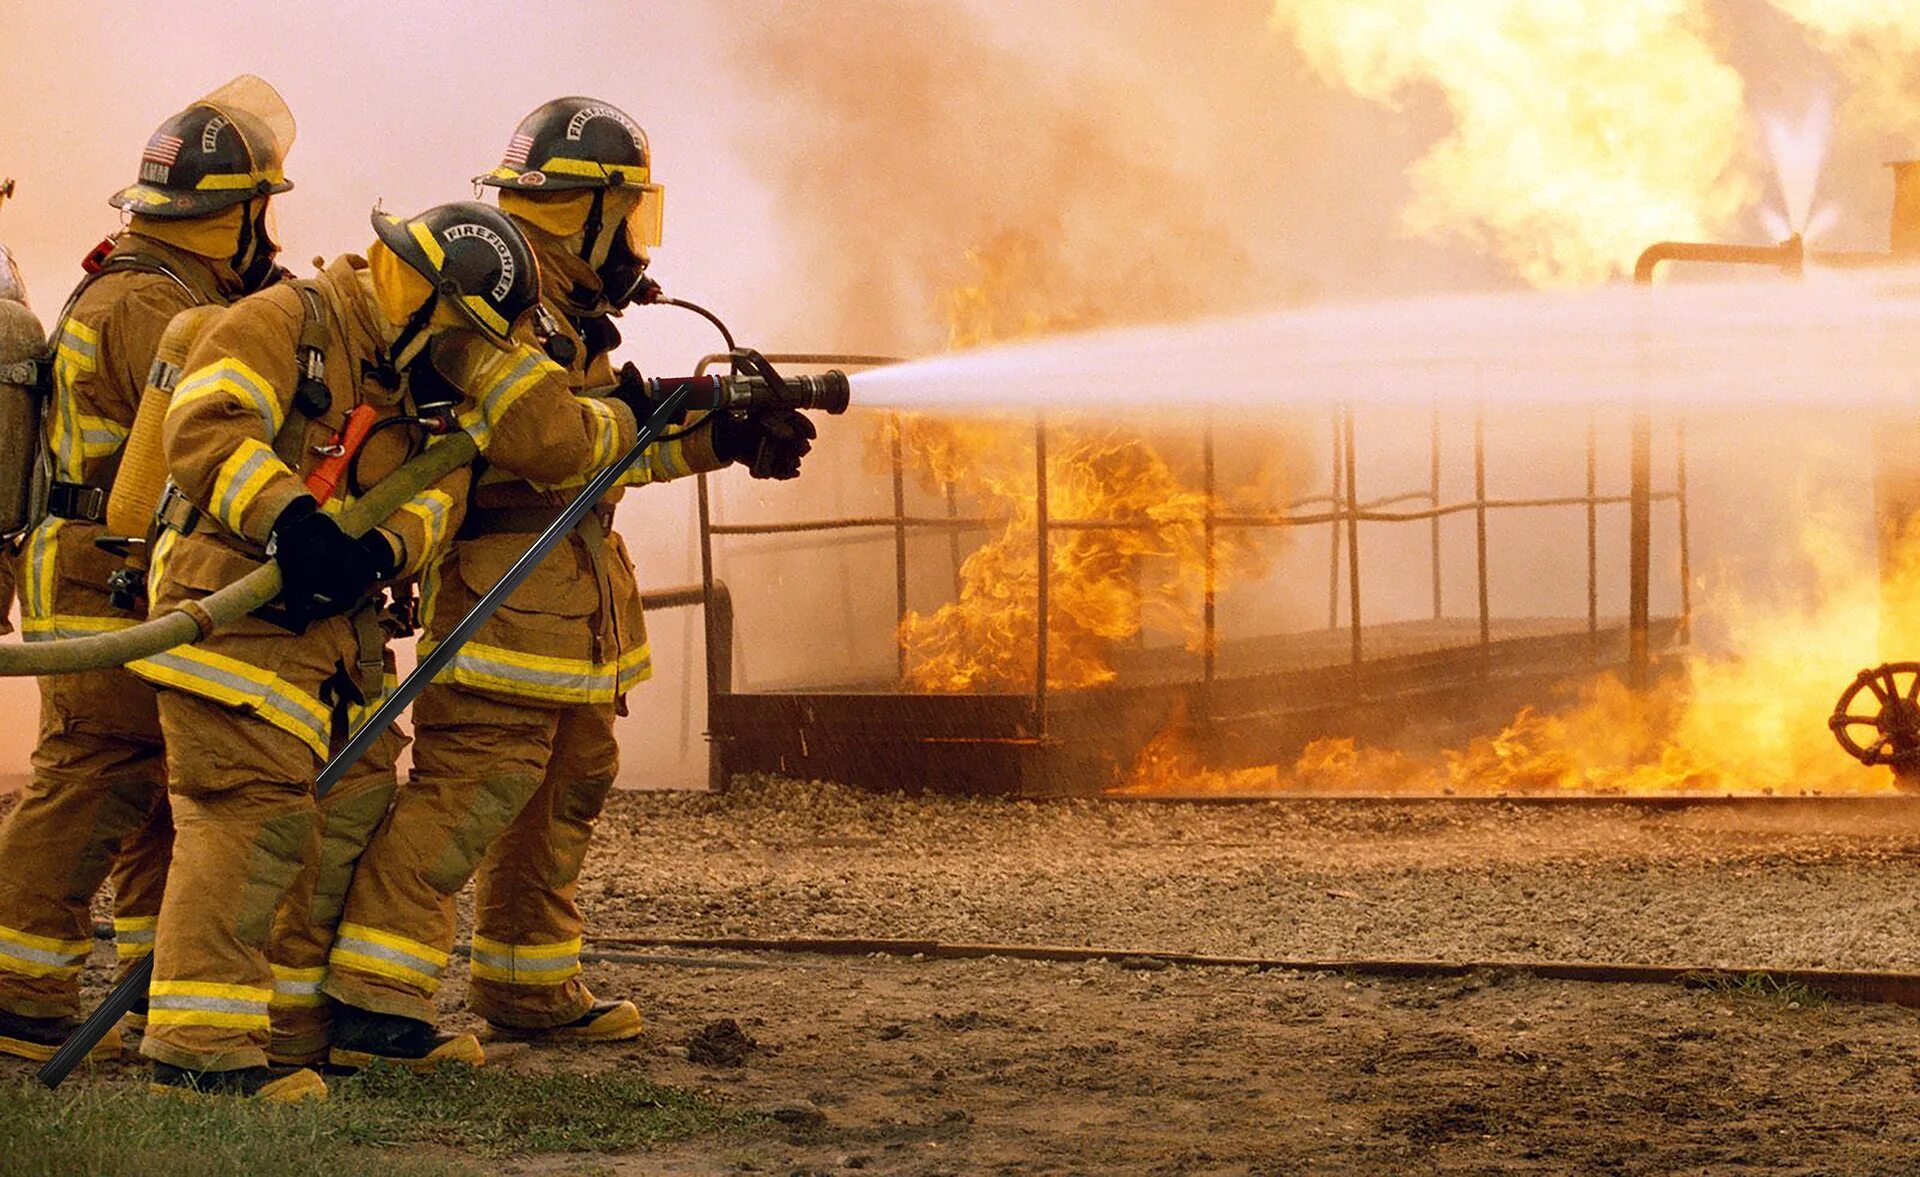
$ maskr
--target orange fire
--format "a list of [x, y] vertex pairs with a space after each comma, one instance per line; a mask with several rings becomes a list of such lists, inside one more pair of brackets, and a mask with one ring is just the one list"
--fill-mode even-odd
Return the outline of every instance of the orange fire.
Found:
[[[1047, 684], [1054, 689], [1092, 688], [1116, 677], [1109, 656], [1114, 645], [1148, 630], [1177, 633], [1197, 650], [1207, 565], [1204, 488], [1133, 429], [1072, 424], [1048, 427], [1046, 477], [1051, 519], [1101, 521], [1113, 526], [1050, 531], [1047, 551], [1049, 606]], [[903, 455], [928, 492], [953, 491], [996, 522], [991, 536], [960, 565], [958, 598], [930, 613], [910, 613], [900, 627], [910, 688], [936, 692], [1031, 690], [1037, 669], [1038, 544], [1033, 422], [987, 422], [904, 416], [897, 423]], [[1105, 317], [1062, 288], [1039, 243], [1025, 234], [1003, 233], [967, 255], [976, 279], [953, 290], [947, 301], [951, 344], [957, 348], [1095, 325]], [[1215, 537], [1215, 577], [1239, 576], [1259, 563], [1252, 542], [1243, 536], [1221, 532]], [[875, 455], [886, 453], [893, 441], [892, 424], [875, 441]]]
[[1883, 657], [1920, 655], [1920, 528], [1908, 527], [1882, 574], [1874, 552], [1860, 543], [1857, 533], [1816, 518], [1805, 530], [1800, 547], [1813, 579], [1795, 601], [1750, 598], [1714, 583], [1702, 623], [1724, 631], [1715, 644], [1730, 653], [1689, 655], [1675, 673], [1642, 695], [1607, 674], [1587, 684], [1569, 707], [1525, 707], [1501, 732], [1423, 757], [1325, 739], [1310, 746], [1292, 766], [1218, 771], [1206, 768], [1196, 748], [1179, 729], [1163, 733], [1136, 762], [1125, 792], [1179, 792], [1505, 795], [1580, 794], [1861, 794], [1893, 792], [1898, 786], [1888, 769], [1865, 769], [1845, 756], [1826, 729], [1835, 698], [1857, 671]]
[[1451, 118], [1451, 131], [1408, 169], [1412, 193], [1402, 215], [1407, 230], [1418, 237], [1465, 241], [1485, 247], [1524, 280], [1538, 286], [1591, 284], [1630, 269], [1638, 252], [1654, 240], [1712, 238], [1749, 207], [1758, 189], [1744, 170], [1751, 134], [1742, 79], [1715, 51], [1706, 7], [1696, 0], [1456, 0], [1273, 0], [1273, 17], [1320, 75], [1368, 100], [1394, 107], [1428, 89], [1439, 93]]

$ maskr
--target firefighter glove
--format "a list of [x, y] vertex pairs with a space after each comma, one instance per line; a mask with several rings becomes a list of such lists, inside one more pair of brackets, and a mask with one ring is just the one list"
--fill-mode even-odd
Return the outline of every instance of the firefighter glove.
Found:
[[345, 613], [355, 607], [379, 580], [394, 573], [395, 556], [392, 547], [377, 529], [359, 539], [344, 534], [333, 517], [319, 511], [312, 497], [304, 496], [291, 502], [274, 524], [267, 550], [281, 568], [283, 579], [282, 599], [291, 628], [300, 633], [313, 621]]
[[741, 416], [730, 413], [715, 414], [712, 443], [715, 455], [723, 461], [748, 463], [752, 478], [786, 480], [799, 476], [802, 459], [810, 452], [817, 431], [813, 423], [801, 412], [789, 409], [776, 409]]

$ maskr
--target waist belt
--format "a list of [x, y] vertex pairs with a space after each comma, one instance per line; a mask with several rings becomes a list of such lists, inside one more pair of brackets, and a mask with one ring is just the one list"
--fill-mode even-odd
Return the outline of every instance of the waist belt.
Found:
[[57, 518], [96, 524], [105, 523], [108, 493], [105, 488], [80, 483], [55, 480], [48, 490], [47, 507], [48, 513]]
[[[542, 532], [559, 517], [564, 507], [468, 508], [455, 539], [468, 539], [491, 534], [537, 534]], [[611, 528], [615, 508], [610, 504], [597, 504], [590, 518], [597, 518], [603, 532]]]

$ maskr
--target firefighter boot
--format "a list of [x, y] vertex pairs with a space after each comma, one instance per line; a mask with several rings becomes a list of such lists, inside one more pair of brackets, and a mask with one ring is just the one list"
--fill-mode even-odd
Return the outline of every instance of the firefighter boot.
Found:
[[149, 1092], [188, 1097], [235, 1096], [271, 1102], [292, 1102], [327, 1099], [325, 1080], [312, 1069], [259, 1066], [220, 1071], [191, 1070], [156, 1061], [153, 1066]]
[[484, 1065], [484, 1053], [476, 1037], [470, 1034], [451, 1034], [439, 1031], [428, 1022], [366, 1010], [340, 1003], [335, 1012], [332, 1044], [328, 1059], [334, 1066], [355, 1069], [384, 1061], [418, 1073], [430, 1072], [447, 1063], [464, 1063], [475, 1066]]
[[[72, 1018], [39, 1018], [22, 1016], [0, 1009], [0, 1053], [38, 1062], [48, 1061], [79, 1025], [79, 1020]], [[116, 1025], [108, 1031], [89, 1053], [88, 1060], [96, 1062], [118, 1057], [122, 1049], [122, 1034]]]
[[639, 1037], [643, 1029], [643, 1018], [632, 1001], [599, 1001], [578, 1018], [561, 1025], [541, 1028], [525, 1028], [489, 1022], [489, 1037], [507, 1040], [594, 1043], [628, 1041]]

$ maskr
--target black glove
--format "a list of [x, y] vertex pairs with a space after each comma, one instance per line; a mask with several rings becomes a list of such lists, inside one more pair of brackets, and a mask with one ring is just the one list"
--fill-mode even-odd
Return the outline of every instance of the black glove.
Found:
[[311, 622], [347, 612], [358, 604], [378, 581], [394, 573], [394, 551], [377, 529], [358, 539], [346, 535], [332, 517], [319, 511], [312, 497], [302, 496], [285, 508], [273, 526], [267, 550], [280, 567], [283, 578], [282, 601], [291, 630], [302, 633]]
[[646, 381], [632, 362], [626, 362], [617, 370], [615, 386], [606, 394], [609, 398], [625, 404], [633, 414], [637, 424], [644, 426], [658, 408], [650, 396]]
[[810, 419], [795, 409], [774, 409], [743, 416], [725, 412], [714, 415], [712, 442], [716, 457], [725, 462], [747, 462], [752, 478], [786, 480], [798, 477], [803, 457], [810, 452], [817, 431]]

